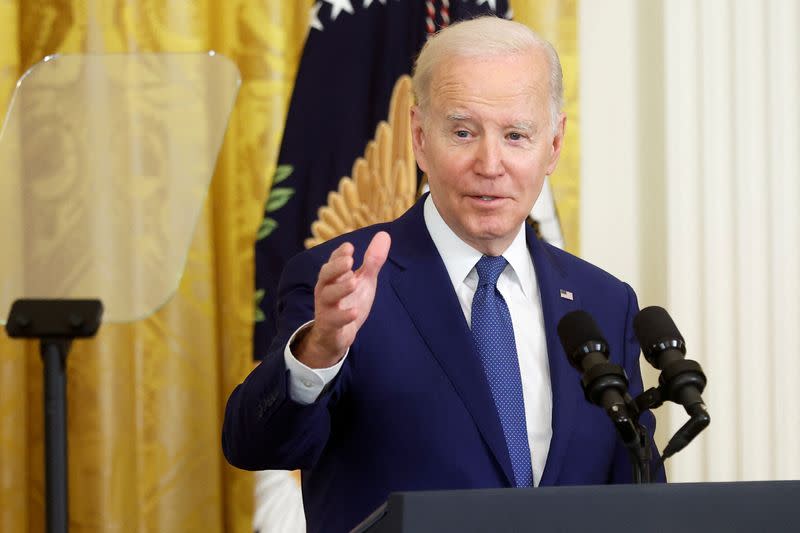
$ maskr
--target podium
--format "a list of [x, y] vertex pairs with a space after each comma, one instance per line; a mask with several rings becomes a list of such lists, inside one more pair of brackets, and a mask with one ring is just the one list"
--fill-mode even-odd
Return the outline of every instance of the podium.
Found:
[[691, 483], [636, 485], [549, 487], [522, 489], [501, 489], [392, 493], [385, 504], [352, 531], [360, 533], [438, 533], [457, 532], [461, 533], [550, 532], [674, 532], [689, 533], [775, 531], [800, 531], [800, 481], [770, 481], [765, 482]]

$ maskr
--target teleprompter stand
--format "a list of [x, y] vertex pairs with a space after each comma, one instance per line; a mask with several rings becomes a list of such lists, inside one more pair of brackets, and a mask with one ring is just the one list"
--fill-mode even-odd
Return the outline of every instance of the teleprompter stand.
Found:
[[[17, 83], [0, 134], [0, 243], [0, 320], [11, 337], [39, 339], [44, 367], [46, 532], [68, 532], [66, 360], [73, 339], [93, 337], [102, 322], [122, 324], [144, 320], [163, 306], [177, 290], [241, 80], [237, 66], [225, 56], [211, 51], [202, 53], [76, 54], [49, 56], [29, 69]], [[106, 476], [114, 465], [101, 457], [93, 467]], [[114, 484], [112, 491], [126, 491], [127, 487]]]
[[73, 339], [93, 337], [100, 326], [103, 309], [102, 303], [98, 300], [67, 300], [21, 299], [13, 303], [6, 325], [7, 334], [13, 338], [39, 339], [41, 356], [43, 360], [45, 439], [46, 519], [49, 531], [62, 533], [68, 531], [67, 425], [66, 382], [66, 360]]

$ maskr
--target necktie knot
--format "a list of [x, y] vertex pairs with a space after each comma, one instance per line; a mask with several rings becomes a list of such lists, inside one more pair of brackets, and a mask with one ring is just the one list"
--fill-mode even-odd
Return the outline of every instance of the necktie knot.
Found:
[[498, 279], [508, 263], [506, 259], [502, 256], [488, 256], [484, 255], [476, 264], [475, 266], [479, 279], [479, 286], [490, 285], [495, 286]]

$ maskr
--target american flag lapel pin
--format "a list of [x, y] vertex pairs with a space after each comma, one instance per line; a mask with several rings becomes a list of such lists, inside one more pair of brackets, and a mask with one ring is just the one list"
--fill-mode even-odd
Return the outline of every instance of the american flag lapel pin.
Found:
[[572, 301], [574, 300], [573, 293], [570, 291], [564, 289], [560, 289], [560, 297], [564, 299]]

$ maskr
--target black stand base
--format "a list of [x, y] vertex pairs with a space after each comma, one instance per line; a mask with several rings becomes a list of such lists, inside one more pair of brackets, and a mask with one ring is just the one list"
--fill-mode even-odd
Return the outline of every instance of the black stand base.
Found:
[[73, 338], [94, 336], [99, 327], [102, 314], [102, 303], [98, 300], [16, 300], [12, 306], [6, 326], [9, 336], [17, 338], [40, 338], [40, 351], [44, 366], [45, 462], [46, 496], [46, 532], [51, 533], [66, 533], [68, 528], [67, 427], [66, 378], [66, 360]]
[[41, 340], [40, 350], [44, 366], [45, 456], [46, 490], [46, 514], [47, 532], [52, 533], [66, 533], [68, 521], [67, 443], [66, 410], [66, 358], [71, 342], [60, 340], [51, 341]]

